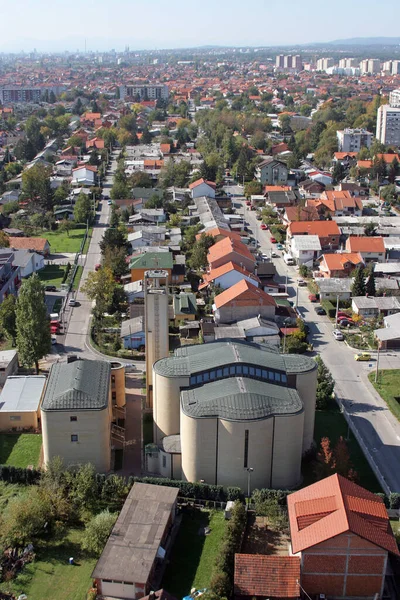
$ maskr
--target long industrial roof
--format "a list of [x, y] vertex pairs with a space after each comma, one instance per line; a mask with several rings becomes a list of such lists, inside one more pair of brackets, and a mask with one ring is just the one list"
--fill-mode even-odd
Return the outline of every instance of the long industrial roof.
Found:
[[38, 410], [43, 391], [46, 381], [46, 377], [42, 375], [38, 376], [9, 376], [6, 381], [0, 396], [0, 412], [34, 412]]
[[308, 357], [294, 354], [286, 355], [279, 354], [276, 349], [263, 345], [242, 341], [235, 340], [234, 342], [228, 341], [186, 346], [177, 349], [172, 357], [163, 358], [156, 362], [153, 367], [158, 374], [166, 376], [188, 376], [211, 369], [234, 363], [243, 363], [265, 367], [288, 373], [298, 373], [310, 371], [316, 368], [316, 364], [314, 360]]

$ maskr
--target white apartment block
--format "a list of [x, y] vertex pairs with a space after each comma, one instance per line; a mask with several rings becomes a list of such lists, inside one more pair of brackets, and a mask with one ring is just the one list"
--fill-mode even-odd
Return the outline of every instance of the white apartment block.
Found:
[[373, 134], [364, 129], [352, 129], [348, 128], [346, 129], [337, 131], [338, 146], [339, 152], [358, 152], [363, 147], [369, 148], [372, 142]]
[[[400, 106], [400, 88], [393, 90], [389, 95], [389, 103], [390, 107], [395, 108], [399, 108]], [[400, 61], [396, 61], [399, 62], [400, 64]]]
[[389, 105], [384, 105], [378, 108], [377, 121], [376, 138], [382, 143], [386, 145], [400, 145], [400, 107], [393, 107]]
[[282, 54], [276, 56], [276, 61], [275, 66], [278, 68], [283, 68], [284, 66], [284, 55]]
[[317, 71], [324, 71], [329, 68], [333, 66], [334, 66], [334, 59], [332, 58], [322, 58], [317, 60]]
[[281, 54], [276, 56], [275, 66], [277, 69], [294, 70], [298, 71], [302, 69], [302, 60], [300, 55], [285, 55]]
[[359, 65], [359, 63], [357, 59], [353, 58], [344, 58], [339, 60], [339, 67], [342, 68], [346, 69], [347, 68], [357, 68]]
[[152, 100], [163, 99], [167, 100], [169, 96], [169, 90], [167, 85], [161, 84], [145, 84], [141, 85], [124, 85], [120, 86], [120, 98], [123, 99], [128, 96], [133, 98], [138, 97], [142, 100]]
[[364, 74], [369, 74], [367, 73], [374, 74], [379, 73], [381, 70], [381, 64], [379, 59], [375, 59], [369, 58], [371, 59], [366, 59], [362, 61], [361, 60], [360, 66], [361, 72]]

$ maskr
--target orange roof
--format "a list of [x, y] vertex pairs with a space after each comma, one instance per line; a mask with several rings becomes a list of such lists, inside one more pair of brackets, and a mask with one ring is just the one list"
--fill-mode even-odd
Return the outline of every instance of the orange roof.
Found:
[[144, 159], [143, 163], [144, 165], [144, 167], [159, 168], [163, 167], [164, 165], [164, 161], [162, 160], [156, 160], [148, 159]]
[[348, 190], [344, 190], [340, 191], [336, 190], [326, 190], [321, 194], [320, 198], [325, 205], [325, 202], [329, 209], [333, 204], [334, 210], [342, 210], [350, 207], [355, 208], [362, 210], [362, 201], [358, 198], [354, 198]]
[[361, 160], [357, 161], [357, 166], [358, 168], [371, 169], [373, 165], [373, 162], [370, 160]]
[[346, 249], [348, 249], [352, 252], [378, 252], [382, 253], [385, 252], [385, 247], [384, 242], [382, 237], [362, 236], [350, 236], [346, 243]]
[[250, 260], [255, 264], [256, 260], [250, 251], [245, 244], [240, 241], [233, 239], [229, 237], [226, 237], [221, 240], [217, 242], [209, 248], [208, 255], [208, 260], [209, 264], [225, 256], [228, 256], [231, 252], [235, 252], [246, 258]]
[[351, 263], [355, 266], [363, 264], [363, 260], [361, 256], [358, 252], [349, 252], [345, 253], [332, 253], [324, 254], [323, 258], [327, 267], [331, 271], [344, 270], [347, 263]]
[[241, 241], [241, 237], [239, 233], [217, 227], [216, 227], [209, 230], [202, 232], [198, 233], [196, 236], [196, 240], [200, 239], [201, 235], [206, 234], [204, 235], [209, 235], [215, 237], [219, 236], [223, 236], [228, 237], [235, 240]]
[[325, 221], [299, 221], [290, 223], [288, 227], [289, 232], [293, 235], [298, 234], [302, 234], [317, 235], [323, 237], [331, 235], [335, 235], [339, 236], [340, 232], [339, 228], [336, 222], [327, 220]]
[[212, 282], [216, 279], [233, 270], [234, 270], [247, 277], [254, 280], [256, 286], [260, 282], [259, 278], [244, 268], [230, 261], [221, 266], [211, 270], [203, 275], [203, 282], [199, 286], [200, 290], [208, 286]]
[[396, 555], [400, 555], [390, 524], [387, 512], [382, 499], [338, 474], [333, 475], [292, 494], [287, 497], [292, 547], [292, 553], [297, 553], [348, 531]]
[[268, 305], [272, 306], [276, 306], [276, 303], [273, 297], [254, 285], [249, 283], [246, 279], [242, 279], [232, 286], [216, 296], [215, 297], [214, 301], [216, 308], [220, 308], [234, 301], [235, 301], [235, 306], [264, 306]]
[[101, 113], [98, 113], [88, 112], [81, 116], [81, 121], [85, 120], [89, 120], [94, 121], [97, 119], [101, 119]]
[[295, 556], [280, 556], [248, 554], [235, 554], [234, 589], [235, 596], [287, 598], [296, 598], [300, 596], [300, 558]]
[[357, 156], [357, 152], [335, 152], [334, 155], [335, 158], [339, 160], [341, 160], [348, 156], [349, 157], [353, 158]]
[[216, 188], [216, 183], [211, 181], [205, 180], [202, 178], [199, 179], [189, 185], [189, 189], [192, 189], [200, 185], [205, 183], [214, 189]]
[[46, 249], [46, 243], [49, 247], [49, 242], [44, 238], [22, 237], [14, 237], [10, 236], [9, 239], [10, 248], [21, 250], [19, 249], [33, 250], [39, 252], [44, 252]]
[[160, 143], [160, 149], [163, 154], [169, 154], [171, 149], [171, 148], [170, 144], [166, 143], [162, 143], [161, 145]]
[[272, 185], [268, 185], [264, 186], [264, 192], [266, 193], [270, 192], [283, 191], [289, 191], [291, 190], [290, 186]]
[[375, 156], [379, 159], [383, 159], [387, 164], [391, 164], [395, 159], [400, 163], [400, 156], [396, 155], [398, 154], [388, 153], [384, 153], [382, 154], [378, 154]]

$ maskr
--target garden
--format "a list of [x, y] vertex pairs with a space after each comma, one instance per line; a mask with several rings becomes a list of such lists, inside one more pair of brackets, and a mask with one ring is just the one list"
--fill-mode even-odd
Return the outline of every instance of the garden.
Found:
[[[80, 249], [86, 230], [86, 226], [84, 225], [76, 226], [67, 231], [61, 230], [63, 229], [52, 231], [44, 231], [37, 235], [32, 237], [39, 237], [47, 239], [50, 245], [51, 254], [68, 253], [77, 253]], [[83, 250], [83, 255], [87, 250], [92, 232], [90, 228], [88, 237]]]
[[31, 465], [35, 468], [38, 466], [42, 442], [42, 438], [41, 434], [21, 433], [0, 434], [0, 465], [15, 466], [13, 467], [25, 468]]
[[400, 369], [394, 369], [392, 370], [379, 370], [377, 381], [375, 381], [375, 373], [370, 373], [368, 376], [370, 381], [376, 390], [387, 404], [390, 410], [399, 421], [400, 419], [400, 397], [399, 393], [400, 385]]

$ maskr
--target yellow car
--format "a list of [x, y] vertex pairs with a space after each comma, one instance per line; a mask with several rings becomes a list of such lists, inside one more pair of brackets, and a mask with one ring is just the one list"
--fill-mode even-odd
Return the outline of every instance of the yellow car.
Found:
[[371, 354], [364, 352], [360, 353], [358, 353], [354, 355], [354, 359], [357, 361], [367, 361], [371, 360]]

